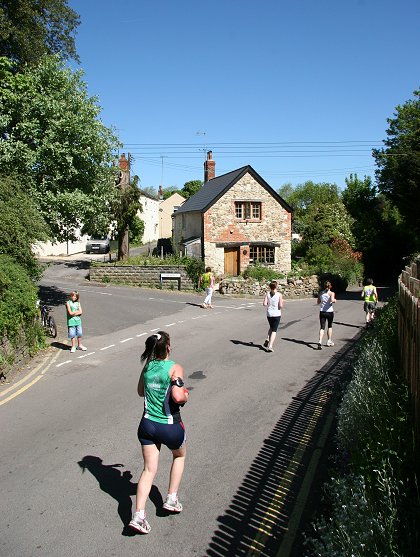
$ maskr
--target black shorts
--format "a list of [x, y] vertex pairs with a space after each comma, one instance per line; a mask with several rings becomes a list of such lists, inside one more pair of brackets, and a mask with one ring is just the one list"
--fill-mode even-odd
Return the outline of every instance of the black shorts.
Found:
[[328, 323], [328, 328], [331, 328], [332, 326], [334, 316], [334, 312], [325, 312], [321, 311], [320, 314], [320, 328], [324, 330], [326, 322]]
[[364, 302], [364, 309], [365, 313], [371, 313], [375, 311], [376, 304], [374, 303], [376, 302]]
[[159, 445], [164, 444], [171, 450], [179, 449], [186, 442], [186, 434], [184, 426], [182, 422], [178, 422], [171, 424], [163, 424], [143, 417], [138, 428], [138, 438], [142, 446], [143, 445]]
[[280, 322], [281, 316], [277, 316], [273, 317], [267, 316], [267, 319], [269, 323], [271, 331], [273, 332], [277, 332]]

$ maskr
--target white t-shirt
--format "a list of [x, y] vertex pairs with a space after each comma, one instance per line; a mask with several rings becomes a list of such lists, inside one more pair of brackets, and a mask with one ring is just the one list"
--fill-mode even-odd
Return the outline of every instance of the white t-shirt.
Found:
[[325, 312], [334, 312], [332, 300], [331, 302], [332, 292], [329, 290], [324, 290], [320, 295], [320, 311]]
[[272, 317], [282, 316], [281, 315], [281, 309], [279, 309], [279, 303], [281, 299], [281, 295], [277, 291], [273, 296], [269, 291], [266, 295], [267, 309], [267, 316]]

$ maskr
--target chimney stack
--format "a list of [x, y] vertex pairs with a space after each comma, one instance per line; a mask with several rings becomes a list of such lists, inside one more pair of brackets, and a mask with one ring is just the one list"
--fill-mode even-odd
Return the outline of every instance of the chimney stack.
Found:
[[208, 151], [207, 154], [207, 158], [205, 162], [204, 163], [204, 182], [206, 182], [214, 178], [215, 176], [215, 162], [212, 158], [212, 151]]
[[158, 200], [163, 200], [163, 190], [162, 185], [159, 186], [158, 195]]

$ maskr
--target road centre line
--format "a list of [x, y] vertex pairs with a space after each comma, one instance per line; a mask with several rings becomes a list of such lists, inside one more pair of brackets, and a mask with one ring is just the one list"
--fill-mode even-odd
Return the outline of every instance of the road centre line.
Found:
[[64, 365], [72, 362], [72, 360], [69, 360], [62, 362], [56, 365], [57, 369], [58, 368]]
[[176, 322], [174, 322], [172, 323], [164, 325], [167, 327], [172, 327], [170, 326], [176, 325]]
[[105, 347], [99, 349], [102, 351], [106, 350], [112, 347], [115, 347], [115, 344], [111, 344], [113, 345], [109, 345]]
[[118, 341], [121, 343], [129, 342], [127, 341], [133, 340], [133, 337], [130, 337], [123, 340]]
[[78, 359], [81, 359], [91, 355], [95, 354], [95, 351], [92, 352], [78, 356]]
[[140, 337], [145, 335], [148, 333], [142, 332], [144, 333], [137, 334], [136, 337]]
[[160, 327], [152, 329], [149, 331], [153, 332], [161, 330], [160, 329]]

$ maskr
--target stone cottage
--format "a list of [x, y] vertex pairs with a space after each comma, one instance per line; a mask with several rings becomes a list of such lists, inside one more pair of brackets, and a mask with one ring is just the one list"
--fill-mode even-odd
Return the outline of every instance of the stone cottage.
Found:
[[236, 276], [245, 270], [247, 266], [260, 262], [280, 272], [288, 272], [291, 268], [291, 227], [292, 209], [252, 167], [248, 165], [215, 178], [215, 163], [209, 150], [205, 164], [205, 182], [200, 190], [186, 201], [173, 215], [173, 239], [176, 249], [180, 252], [203, 259], [206, 266], [210, 266], [216, 274]]

